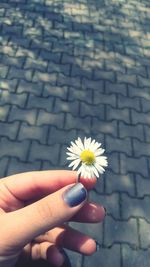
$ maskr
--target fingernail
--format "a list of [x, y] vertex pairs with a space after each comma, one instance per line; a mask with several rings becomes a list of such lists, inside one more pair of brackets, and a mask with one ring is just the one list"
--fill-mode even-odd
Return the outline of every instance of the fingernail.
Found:
[[84, 201], [87, 197], [87, 191], [84, 186], [80, 183], [77, 183], [77, 184], [70, 188], [65, 192], [63, 196], [64, 200], [67, 204], [68, 206], [73, 207], [77, 206], [78, 205]]

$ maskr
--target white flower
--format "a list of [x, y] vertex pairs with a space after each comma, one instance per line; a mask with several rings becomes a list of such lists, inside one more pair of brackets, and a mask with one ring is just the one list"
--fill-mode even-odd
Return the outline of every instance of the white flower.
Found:
[[101, 148], [101, 144], [95, 141], [96, 140], [91, 140], [91, 138], [87, 138], [85, 137], [83, 143], [80, 137], [75, 142], [71, 142], [71, 146], [67, 148], [69, 152], [67, 152], [68, 157], [66, 159], [72, 162], [69, 165], [70, 168], [71, 166], [73, 170], [77, 169], [78, 166], [79, 168], [77, 172], [79, 176], [80, 175], [85, 178], [93, 178], [94, 176], [99, 177], [99, 173], [101, 174], [105, 171], [104, 167], [107, 167], [108, 164], [106, 156], [102, 156], [105, 150]]

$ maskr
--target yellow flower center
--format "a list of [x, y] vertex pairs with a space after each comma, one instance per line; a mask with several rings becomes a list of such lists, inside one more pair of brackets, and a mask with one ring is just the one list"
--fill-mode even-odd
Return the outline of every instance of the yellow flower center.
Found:
[[80, 157], [81, 161], [87, 165], [92, 165], [95, 161], [95, 157], [94, 153], [88, 150], [84, 150], [80, 155]]

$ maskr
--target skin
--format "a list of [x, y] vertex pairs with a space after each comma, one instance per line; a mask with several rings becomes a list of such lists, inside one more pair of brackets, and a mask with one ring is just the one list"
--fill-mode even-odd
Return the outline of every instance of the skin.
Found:
[[[74, 221], [85, 223], [94, 223], [101, 222], [105, 216], [105, 212], [103, 207], [94, 203], [88, 202], [87, 199], [77, 206], [75, 207], [70, 207], [64, 202], [63, 197], [64, 192], [71, 186], [75, 184], [77, 180], [77, 173], [73, 171], [63, 171], [44, 171], [23, 173], [7, 177], [0, 180], [0, 237], [0, 256], [7, 258], [7, 262], [1, 266], [11, 266], [11, 257], [12, 257], [19, 253], [23, 256], [33, 259], [45, 259], [54, 266], [61, 266], [64, 260], [64, 257], [60, 250], [62, 248], [66, 248], [80, 253], [86, 255], [90, 255], [94, 253], [96, 249], [96, 243], [92, 238], [69, 227], [65, 222]], [[80, 182], [85, 186], [88, 191], [93, 188], [96, 183], [96, 178], [90, 179], [85, 179], [81, 177]]]

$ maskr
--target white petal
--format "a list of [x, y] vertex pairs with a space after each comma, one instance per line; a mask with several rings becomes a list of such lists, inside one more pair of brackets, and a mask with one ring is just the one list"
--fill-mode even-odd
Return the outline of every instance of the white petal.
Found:
[[84, 146], [82, 142], [81, 138], [77, 137], [79, 138], [75, 141], [77, 145], [80, 149], [82, 152], [84, 150]]
[[87, 140], [85, 137], [84, 142], [84, 146], [86, 150], [88, 150], [91, 142], [91, 138], [87, 138]]
[[80, 158], [77, 156], [73, 156], [71, 157], [72, 156], [68, 157], [65, 159], [70, 160], [74, 160]]
[[96, 163], [94, 164], [96, 168], [99, 172], [101, 175], [105, 170], [100, 164]]
[[80, 163], [80, 159], [76, 159], [70, 163], [69, 166], [70, 167], [74, 168], [73, 169], [74, 171], [79, 164]]
[[101, 157], [96, 157], [96, 162], [101, 165], [105, 167], [108, 166], [107, 157], [103, 156], [99, 156]]
[[99, 174], [96, 167], [94, 166], [92, 166], [92, 170], [95, 176], [98, 177], [99, 177]]
[[95, 154], [96, 157], [102, 155], [103, 154], [105, 150], [100, 148], [101, 149], [96, 150], [94, 154]]

